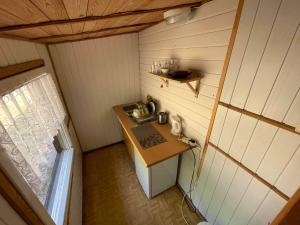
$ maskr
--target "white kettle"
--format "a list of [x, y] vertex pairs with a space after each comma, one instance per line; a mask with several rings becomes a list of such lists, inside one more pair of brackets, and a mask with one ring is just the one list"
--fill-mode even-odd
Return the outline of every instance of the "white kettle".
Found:
[[182, 131], [182, 126], [180, 117], [177, 114], [176, 116], [172, 116], [171, 119], [171, 123], [172, 127], [171, 129], [171, 133], [176, 136], [180, 136]]

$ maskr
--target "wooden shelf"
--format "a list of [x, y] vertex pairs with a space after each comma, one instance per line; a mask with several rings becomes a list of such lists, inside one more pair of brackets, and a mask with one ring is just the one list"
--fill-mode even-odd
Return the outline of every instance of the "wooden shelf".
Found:
[[[160, 78], [165, 84], [167, 88], [169, 85], [169, 80], [176, 81], [174, 82], [182, 83], [186, 84], [194, 94], [196, 98], [197, 98], [199, 94], [200, 82], [201, 77], [199, 74], [195, 73], [193, 73], [186, 78], [184, 79], [175, 79], [170, 77], [166, 74], [158, 74], [150, 72], [150, 74], [160, 77]], [[193, 82], [196, 81], [196, 83], [195, 87], [192, 86], [190, 82]]]

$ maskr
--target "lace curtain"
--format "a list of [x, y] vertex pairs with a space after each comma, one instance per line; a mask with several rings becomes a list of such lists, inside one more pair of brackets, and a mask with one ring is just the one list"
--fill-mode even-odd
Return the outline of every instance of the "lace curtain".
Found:
[[0, 145], [2, 149], [29, 185], [40, 201], [44, 204], [46, 200], [48, 193], [55, 161], [57, 153], [53, 144], [54, 138], [57, 135], [65, 116], [65, 112], [61, 103], [53, 81], [50, 74], [44, 74], [19, 88], [5, 95], [0, 98]]

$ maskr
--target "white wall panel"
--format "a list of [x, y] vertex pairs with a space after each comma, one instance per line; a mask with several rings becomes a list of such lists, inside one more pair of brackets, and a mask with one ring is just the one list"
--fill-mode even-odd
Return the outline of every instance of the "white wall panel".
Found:
[[250, 170], [256, 171], [264, 155], [267, 151], [269, 148], [278, 129], [275, 127], [269, 124], [259, 121], [255, 129], [245, 153], [242, 159], [242, 163], [246, 165]]
[[261, 112], [275, 81], [285, 59], [289, 48], [292, 43], [295, 36], [300, 19], [299, 13], [300, 9], [300, 2], [296, 0], [286, 0], [281, 2], [282, 3], [275, 21], [268, 41], [258, 68], [256, 72], [255, 78], [247, 100], [245, 108], [249, 110], [258, 114], [261, 114]]
[[138, 70], [139, 66], [138, 39], [137, 34], [130, 34], [113, 37], [54, 45], [50, 45], [50, 49], [63, 91], [81, 144], [84, 151], [93, 149], [122, 140], [122, 134], [117, 120], [112, 110], [112, 106], [136, 101], [140, 98], [139, 91], [139, 83]]
[[277, 14], [278, 9], [280, 5], [281, 0], [261, 0], [259, 6], [257, 13], [250, 36], [248, 44], [246, 48], [236, 84], [231, 101], [231, 104], [241, 108], [245, 107], [244, 106], [250, 89], [262, 56], [264, 52], [266, 44], [269, 38], [270, 32], [272, 30], [273, 24]]
[[209, 222], [213, 224], [218, 214], [221, 209], [222, 204], [224, 200], [235, 175], [237, 171], [238, 166], [235, 163], [228, 159], [226, 159], [219, 178], [218, 182], [215, 187], [214, 190], [212, 198], [209, 204], [208, 209], [205, 214], [202, 212], [203, 214]]
[[[293, 126], [300, 126], [300, 103], [299, 56], [299, 40], [300, 2], [296, 0], [245, 0], [240, 22], [221, 96], [221, 101], [238, 107]], [[291, 196], [300, 187], [300, 180], [298, 175], [300, 168], [300, 135], [281, 129], [276, 126], [236, 112], [219, 105], [211, 134], [210, 141], [232, 157], [243, 164], [286, 195]], [[202, 185], [203, 191], [199, 198], [200, 211], [210, 223], [222, 225], [266, 225], [273, 219], [286, 202], [286, 200], [232, 161], [226, 158], [224, 165], [222, 161], [212, 160], [209, 173], [214, 177], [210, 178], [206, 171], [202, 174], [206, 176], [208, 190]], [[207, 150], [214, 151], [211, 145]], [[217, 160], [219, 152], [214, 156]]]
[[234, 213], [231, 218], [229, 224], [231, 225], [235, 225], [248, 224], [249, 221], [256, 210], [260, 205], [262, 201], [263, 201], [269, 190], [269, 188], [262, 183], [256, 179], [252, 178], [251, 182], [248, 187], [246, 192], [244, 193], [243, 197], [236, 208]]
[[289, 162], [288, 164], [280, 176], [275, 184], [276, 188], [277, 187], [285, 193], [290, 197], [296, 192], [299, 187], [300, 181], [299, 171], [300, 153], [300, 148], [299, 146], [295, 154]]
[[236, 173], [224, 200], [222, 203], [220, 212], [219, 213], [214, 224], [219, 225], [228, 224], [235, 210], [243, 196], [248, 187], [248, 186], [251, 181], [251, 177], [249, 173], [244, 170], [240, 168], [239, 168]]
[[[269, 118], [274, 119], [278, 121], [282, 121], [287, 113], [289, 109], [289, 107], [292, 103], [294, 98], [299, 90], [300, 86], [299, 72], [300, 70], [300, 59], [299, 55], [300, 49], [300, 30], [298, 26], [298, 30], [296, 35], [284, 62], [278, 76], [271, 93], [266, 103], [263, 111], [263, 115]], [[297, 121], [288, 120], [287, 123], [291, 125], [296, 125]], [[300, 122], [299, 117], [298, 122]]]
[[266, 180], [272, 184], [275, 182], [293, 156], [300, 144], [300, 139], [299, 135], [290, 132], [282, 129], [279, 129], [267, 152], [264, 157], [264, 158], [261, 162], [257, 172], [260, 176], [264, 177]]
[[[197, 207], [202, 198], [205, 186], [207, 182], [208, 176], [210, 172], [213, 160], [214, 160], [216, 152], [211, 146], [208, 146], [207, 153], [206, 152], [205, 162], [204, 162], [202, 171], [201, 176], [200, 176], [195, 189], [192, 193], [192, 197], [194, 205]], [[180, 172], [180, 177], [182, 173], [183, 172]]]
[[[183, 22], [167, 26], [164, 22], [151, 27], [139, 33], [140, 73], [141, 90], [143, 99], [149, 94], [160, 101], [160, 111], [167, 110], [171, 115], [178, 114], [183, 118], [183, 125], [185, 134], [197, 139], [203, 145], [207, 131], [223, 65], [234, 20], [238, 1], [234, 0], [222, 1], [224, 0], [216, 0], [205, 4], [193, 11], [193, 18], [187, 22]], [[187, 85], [169, 81], [169, 88], [165, 87], [161, 88], [161, 80], [148, 73], [154, 60], [165, 60], [163, 59], [175, 58], [182, 69], [194, 69], [199, 71], [205, 76], [201, 80], [199, 97], [195, 98]], [[186, 153], [183, 156], [180, 171], [179, 182], [185, 191], [188, 191], [190, 176], [192, 169], [193, 159], [190, 154]], [[202, 195], [207, 197], [205, 205], [211, 201], [209, 195], [203, 195], [203, 189], [206, 184], [206, 180], [207, 176], [203, 175], [199, 179], [198, 185], [192, 195], [193, 202], [197, 205]], [[206, 162], [204, 167], [207, 175], [210, 171], [209, 167], [210, 163]]]
[[215, 118], [213, 127], [210, 138], [210, 141], [216, 145], [220, 144], [219, 143], [220, 138], [224, 124], [226, 116], [227, 116], [228, 109], [226, 107], [219, 105], [217, 109], [216, 115]]
[[250, 225], [259, 225], [257, 224], [265, 225], [271, 223], [274, 218], [279, 212], [286, 203], [287, 202], [274, 192], [270, 191], [267, 196], [262, 203], [257, 209], [255, 213], [250, 220], [251, 221], [247, 224]]
[[245, 1], [244, 4], [243, 11], [241, 16], [237, 34], [232, 53], [229, 65], [228, 66], [226, 78], [222, 92], [221, 97], [221, 101], [228, 103], [230, 102], [233, 93], [237, 78], [241, 65], [245, 53], [245, 49], [249, 41], [249, 36], [253, 26], [253, 22], [255, 18], [260, 0], [253, 0], [251, 1]]
[[214, 190], [219, 179], [220, 174], [225, 162], [225, 156], [217, 152], [212, 163], [212, 166], [208, 175], [208, 178], [205, 184], [204, 189], [201, 200], [200, 201], [198, 204], [198, 208], [200, 212], [207, 212], [208, 206], [209, 208], [209, 203], [210, 203], [213, 196]]
[[234, 105], [265, 116], [269, 118], [284, 122], [292, 126], [299, 126], [300, 120], [298, 115], [300, 104], [298, 95], [300, 88], [300, 80], [298, 79], [299, 63], [299, 39], [300, 31], [299, 26], [300, 16], [299, 12], [300, 8], [300, 2], [296, 0], [262, 0], [258, 1], [245, 1], [244, 8], [241, 18], [240, 24], [229, 65], [221, 97], [221, 101]]
[[[294, 99], [290, 107], [288, 112], [285, 117], [283, 122], [290, 125], [297, 127], [299, 130], [300, 124], [300, 118], [299, 114], [300, 110], [300, 86], [299, 88], [295, 98]], [[300, 78], [298, 77], [296, 77], [296, 80]]]
[[239, 161], [241, 160], [244, 155], [245, 152], [255, 129], [258, 121], [255, 119], [248, 116], [242, 115], [234, 136], [231, 146], [229, 150], [229, 154]]
[[227, 152], [229, 151], [234, 135], [240, 120], [241, 115], [242, 114], [231, 110], [230, 109], [227, 113], [225, 121], [223, 127], [222, 131], [218, 145], [220, 148]]

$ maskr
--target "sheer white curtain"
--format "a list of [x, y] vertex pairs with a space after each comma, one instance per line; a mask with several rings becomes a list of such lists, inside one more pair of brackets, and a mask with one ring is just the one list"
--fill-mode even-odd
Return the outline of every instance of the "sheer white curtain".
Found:
[[54, 82], [49, 74], [43, 74], [43, 75], [0, 97], [0, 146], [24, 178], [42, 203], [45, 203], [49, 188], [54, 165], [57, 153], [53, 144], [54, 136], [57, 135], [65, 116], [64, 110], [59, 98]]

